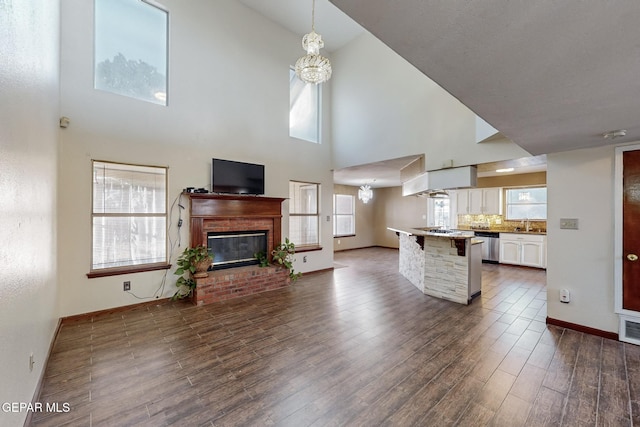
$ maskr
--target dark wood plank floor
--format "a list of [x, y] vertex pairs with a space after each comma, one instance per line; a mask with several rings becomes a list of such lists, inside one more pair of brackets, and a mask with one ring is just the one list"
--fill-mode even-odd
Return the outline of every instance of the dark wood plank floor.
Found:
[[399, 274], [397, 250], [375, 248], [336, 253], [336, 270], [304, 276], [290, 288], [198, 308], [183, 302], [164, 302], [63, 325], [47, 367], [40, 402], [68, 403], [72, 409], [66, 413], [35, 413], [32, 426], [170, 425], [191, 426], [336, 426], [341, 425], [436, 426], [564, 426], [631, 425], [640, 423], [640, 347], [546, 325], [545, 271], [507, 266], [483, 265], [483, 295], [467, 307], [423, 295]]

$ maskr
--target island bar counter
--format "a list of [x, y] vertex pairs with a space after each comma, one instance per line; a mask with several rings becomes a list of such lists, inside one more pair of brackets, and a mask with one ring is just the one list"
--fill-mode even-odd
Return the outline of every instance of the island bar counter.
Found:
[[473, 232], [457, 231], [446, 231], [424, 228], [398, 227], [387, 227], [399, 236], [399, 272], [423, 293], [432, 296], [460, 303], [465, 305], [471, 303], [472, 299], [481, 294], [481, 240], [473, 238]]

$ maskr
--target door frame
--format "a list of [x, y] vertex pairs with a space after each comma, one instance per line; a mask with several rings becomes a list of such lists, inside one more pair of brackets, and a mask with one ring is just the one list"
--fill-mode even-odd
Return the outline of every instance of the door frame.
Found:
[[622, 279], [623, 261], [623, 154], [627, 151], [631, 151], [640, 150], [640, 143], [632, 144], [615, 147], [614, 184], [614, 303], [614, 309], [617, 314], [640, 318], [640, 312], [629, 310], [623, 308], [623, 283]]

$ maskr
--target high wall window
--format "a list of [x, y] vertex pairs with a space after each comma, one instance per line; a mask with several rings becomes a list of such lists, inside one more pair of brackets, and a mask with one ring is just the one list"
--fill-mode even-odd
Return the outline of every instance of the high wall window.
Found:
[[547, 187], [528, 187], [526, 188], [509, 188], [505, 190], [506, 198], [506, 220], [521, 220], [525, 219], [536, 220], [547, 220]]
[[319, 234], [319, 203], [320, 185], [315, 183], [310, 183], [294, 181], [290, 181], [289, 186], [289, 239], [298, 247], [311, 247], [320, 245]]
[[320, 143], [320, 85], [305, 83], [297, 77], [294, 71], [290, 68], [290, 115], [289, 120], [290, 136], [315, 143]]
[[333, 233], [334, 237], [350, 236], [355, 235], [355, 197], [352, 195], [334, 194], [333, 213], [334, 218], [333, 225]]
[[162, 105], [167, 105], [168, 12], [148, 0], [95, 0], [95, 60], [94, 87], [98, 89]]
[[92, 188], [92, 272], [108, 270], [138, 270], [142, 267], [152, 267], [167, 264], [166, 228], [167, 224], [167, 171], [166, 167], [143, 166], [93, 161]]

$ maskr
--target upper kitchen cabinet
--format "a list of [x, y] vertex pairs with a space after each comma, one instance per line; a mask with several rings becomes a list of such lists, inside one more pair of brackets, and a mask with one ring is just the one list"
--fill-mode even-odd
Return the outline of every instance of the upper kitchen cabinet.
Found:
[[479, 214], [490, 215], [500, 215], [502, 212], [502, 188], [478, 188], [466, 190], [456, 190], [457, 214], [470, 214], [475, 215]]
[[469, 190], [462, 189], [460, 190], [455, 190], [456, 204], [456, 211], [458, 215], [469, 214]]

